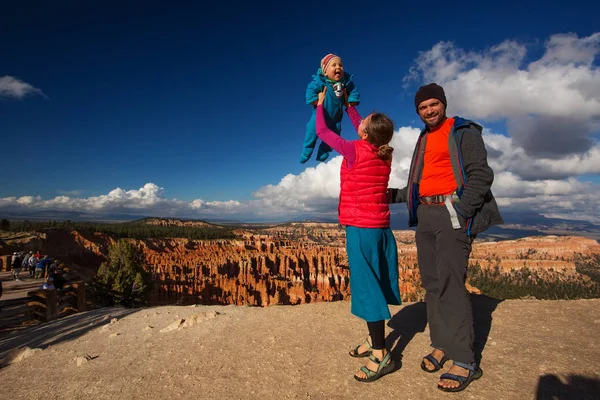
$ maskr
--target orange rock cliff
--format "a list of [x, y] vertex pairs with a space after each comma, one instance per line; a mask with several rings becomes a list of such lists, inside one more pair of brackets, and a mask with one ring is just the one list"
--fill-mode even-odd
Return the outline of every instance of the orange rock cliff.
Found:
[[[314, 223], [293, 223], [271, 228], [256, 230], [236, 230], [236, 239], [216, 240], [160, 239], [132, 240], [142, 252], [154, 283], [150, 299], [151, 305], [178, 304], [228, 304], [265, 306], [275, 304], [295, 304], [348, 299], [350, 295], [349, 272], [344, 243], [344, 231], [336, 224]], [[483, 268], [498, 267], [505, 271], [524, 267], [555, 270], [568, 274], [575, 274], [574, 255], [600, 253], [600, 246], [597, 241], [580, 237], [545, 236], [495, 242], [475, 242], [470, 262]], [[72, 265], [84, 279], [90, 279], [99, 265], [105, 259], [109, 247], [116, 239], [102, 234], [87, 234], [79, 232], [49, 231], [20, 239], [0, 241], [3, 269], [7, 268], [12, 251], [23, 250], [41, 251]], [[403, 300], [415, 301], [424, 297], [417, 265], [416, 250], [413, 231], [395, 231], [399, 257], [399, 281]]]

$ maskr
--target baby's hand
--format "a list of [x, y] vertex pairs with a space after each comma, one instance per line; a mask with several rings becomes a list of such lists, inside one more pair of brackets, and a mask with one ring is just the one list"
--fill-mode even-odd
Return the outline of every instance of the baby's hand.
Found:
[[318, 94], [318, 98], [317, 105], [322, 105], [324, 101], [327, 88], [326, 85], [323, 89], [323, 91]]
[[344, 101], [343, 103], [344, 107], [348, 108], [350, 106], [355, 106], [359, 104], [356, 102], [348, 102], [348, 94], [346, 90], [344, 88]]

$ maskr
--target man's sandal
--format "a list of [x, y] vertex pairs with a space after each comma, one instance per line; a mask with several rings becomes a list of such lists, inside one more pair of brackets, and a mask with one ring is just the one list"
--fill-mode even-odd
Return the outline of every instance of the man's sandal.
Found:
[[382, 361], [373, 355], [368, 358], [379, 366], [376, 372], [369, 369], [365, 366], [362, 366], [360, 370], [367, 376], [365, 378], [354, 375], [354, 377], [357, 381], [364, 382], [372, 382], [393, 371], [395, 367], [395, 362], [389, 357], [391, 357], [389, 352], [383, 357]]
[[[428, 355], [424, 357], [424, 359], [421, 364], [421, 369], [425, 371], [425, 372], [432, 373], [439, 371], [449, 359], [447, 358], [445, 354], [439, 362], [435, 358], [432, 354], [428, 354]], [[428, 369], [426, 363], [425, 365], [425, 360], [428, 360], [435, 367], [432, 369]]]
[[450, 380], [455, 381], [459, 383], [459, 387], [454, 387], [448, 388], [438, 385], [438, 389], [447, 392], [458, 392], [463, 390], [474, 380], [478, 379], [482, 376], [483, 372], [476, 364], [468, 364], [460, 363], [455, 361], [454, 364], [466, 369], [469, 371], [469, 375], [466, 377], [455, 375], [456, 374], [445, 373], [440, 376], [440, 380]]
[[371, 355], [372, 347], [367, 338], [364, 343], [368, 348], [368, 350], [362, 353], [359, 353], [359, 349], [362, 344], [358, 345], [352, 350], [349, 353], [349, 355], [356, 358], [367, 357]]

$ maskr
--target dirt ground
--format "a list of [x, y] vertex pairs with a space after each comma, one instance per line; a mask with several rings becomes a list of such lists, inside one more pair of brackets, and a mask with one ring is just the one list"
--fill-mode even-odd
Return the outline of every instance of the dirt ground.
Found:
[[359, 383], [352, 378], [364, 360], [350, 358], [346, 352], [365, 338], [367, 326], [351, 314], [349, 302], [321, 303], [296, 306], [275, 306], [264, 308], [229, 306], [174, 306], [137, 309], [101, 309], [82, 313], [0, 336], [2, 399], [288, 399], [364, 399], [368, 398], [421, 399], [457, 398], [468, 399], [598, 399], [600, 391], [600, 348], [597, 343], [600, 336], [600, 300], [556, 301], [521, 300], [501, 302], [478, 295], [474, 298], [477, 346], [482, 352], [483, 377], [460, 394], [443, 393], [435, 387], [439, 373], [427, 374], [419, 368], [420, 360], [429, 350], [424, 303], [413, 303], [391, 308], [393, 317], [387, 324], [388, 342], [399, 369], [373, 383]]

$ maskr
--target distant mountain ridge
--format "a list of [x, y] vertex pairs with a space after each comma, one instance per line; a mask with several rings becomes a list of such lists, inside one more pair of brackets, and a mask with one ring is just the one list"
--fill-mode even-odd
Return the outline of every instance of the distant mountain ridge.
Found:
[[9, 220], [19, 220], [42, 221], [57, 220], [61, 221], [70, 220], [76, 222], [126, 222], [146, 218], [146, 215], [136, 214], [114, 213], [91, 213], [75, 211], [47, 210], [43, 210], [41, 211], [0, 211], [0, 218], [5, 218]]
[[[600, 241], [600, 226], [589, 221], [548, 218], [538, 213], [532, 212], [523, 213], [519, 212], [500, 210], [505, 224], [491, 227], [477, 237], [483, 238], [494, 239], [500, 240], [505, 239], [514, 239], [531, 236], [552, 235], [583, 236], [595, 239]], [[401, 230], [412, 229], [408, 227], [408, 216], [406, 210], [402, 210], [391, 215], [391, 227], [395, 230]]]
[[[221, 219], [200, 219], [177, 217], [160, 217], [137, 214], [115, 213], [93, 213], [73, 211], [47, 210], [39, 211], [0, 211], [0, 219], [40, 221], [59, 220], [70, 220], [76, 222], [100, 222], [115, 223], [145, 220], [171, 220], [175, 224], [179, 224], [191, 226], [200, 223], [230, 226], [272, 226], [295, 222], [338, 223], [337, 218], [310, 217], [296, 218], [286, 221], [248, 221]], [[527, 213], [501, 210], [505, 223], [499, 226], [495, 226], [483, 233], [478, 237], [498, 240], [505, 239], [513, 239], [530, 236], [551, 235], [568, 235], [583, 236], [600, 240], [600, 226], [589, 221], [549, 218], [534, 212]], [[392, 206], [391, 226], [392, 230], [401, 230], [414, 229], [408, 227], [408, 215], [405, 207]]]

